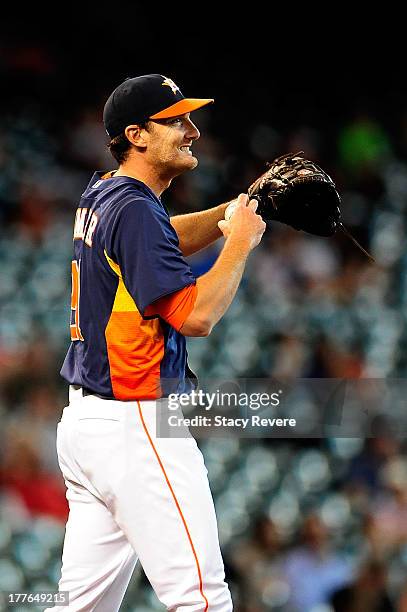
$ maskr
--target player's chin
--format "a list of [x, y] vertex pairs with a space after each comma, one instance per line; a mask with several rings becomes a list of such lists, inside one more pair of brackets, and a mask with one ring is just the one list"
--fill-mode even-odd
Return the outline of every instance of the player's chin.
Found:
[[198, 160], [195, 156], [191, 155], [189, 161], [191, 168], [192, 169], [198, 166]]
[[194, 169], [198, 164], [198, 159], [192, 155], [190, 154], [183, 153], [181, 157], [178, 160], [178, 166], [181, 171]]

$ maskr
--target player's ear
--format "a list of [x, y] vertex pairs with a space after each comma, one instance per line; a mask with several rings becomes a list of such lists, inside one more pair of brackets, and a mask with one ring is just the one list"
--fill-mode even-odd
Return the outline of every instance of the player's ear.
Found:
[[140, 148], [146, 148], [147, 144], [146, 137], [146, 130], [142, 127], [138, 125], [130, 125], [125, 128], [125, 134], [130, 143]]

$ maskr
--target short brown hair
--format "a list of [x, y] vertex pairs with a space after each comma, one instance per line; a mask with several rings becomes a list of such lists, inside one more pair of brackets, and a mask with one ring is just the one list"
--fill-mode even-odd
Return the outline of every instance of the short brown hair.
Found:
[[[119, 165], [126, 161], [128, 158], [132, 145], [127, 138], [124, 132], [117, 136], [112, 139], [107, 145], [110, 152]], [[147, 126], [148, 122], [144, 122], [139, 124], [140, 128], [144, 129], [148, 129]]]

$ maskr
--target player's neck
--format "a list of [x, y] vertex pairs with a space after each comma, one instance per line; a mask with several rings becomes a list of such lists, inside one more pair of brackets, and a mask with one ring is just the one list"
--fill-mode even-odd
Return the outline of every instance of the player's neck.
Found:
[[139, 166], [135, 167], [133, 164], [124, 162], [119, 167], [114, 176], [127, 176], [138, 180], [146, 184], [158, 198], [169, 186], [172, 179], [163, 178], [156, 175], [158, 174], [147, 166]]

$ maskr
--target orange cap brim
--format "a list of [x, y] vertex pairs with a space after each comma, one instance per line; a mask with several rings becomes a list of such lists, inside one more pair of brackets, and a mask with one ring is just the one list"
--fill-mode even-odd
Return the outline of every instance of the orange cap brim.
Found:
[[174, 117], [190, 112], [194, 111], [215, 101], [212, 99], [197, 99], [185, 98], [172, 105], [161, 111], [151, 116], [150, 115], [150, 119], [162, 119]]

